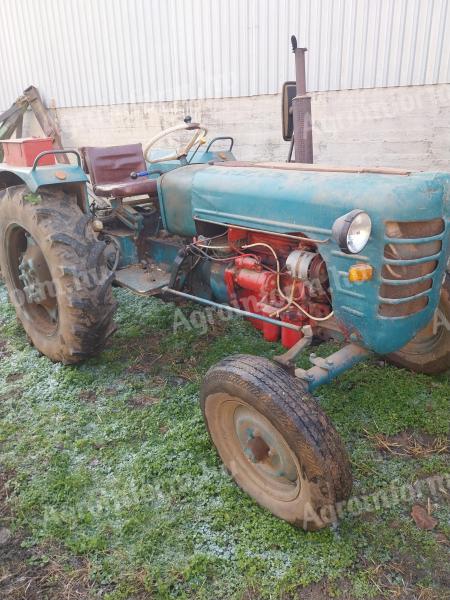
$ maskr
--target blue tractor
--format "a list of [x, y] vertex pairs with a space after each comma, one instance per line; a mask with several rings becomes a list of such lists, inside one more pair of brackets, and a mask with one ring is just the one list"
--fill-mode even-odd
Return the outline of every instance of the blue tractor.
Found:
[[[277, 516], [310, 531], [334, 521], [351, 492], [351, 468], [339, 436], [311, 393], [317, 388], [375, 352], [402, 366], [429, 374], [450, 368], [450, 277], [448, 271], [450, 199], [450, 174], [392, 169], [328, 167], [303, 163], [244, 163], [234, 159], [232, 138], [206, 140], [207, 128], [186, 118], [183, 124], [162, 132], [147, 144], [65, 150], [77, 159], [70, 164], [54, 163], [55, 149], [36, 153], [26, 165], [9, 152], [0, 167], [0, 263], [2, 275], [18, 317], [34, 346], [52, 360], [72, 365], [100, 352], [115, 329], [113, 285], [123, 286], [140, 295], [187, 299], [244, 316], [270, 341], [281, 341], [286, 351], [272, 361], [257, 356], [233, 355], [223, 360], [206, 373], [200, 400], [207, 428], [222, 460], [240, 487]], [[308, 102], [297, 80], [297, 93], [287, 98], [286, 126], [292, 114], [297, 157], [306, 138], [300, 129]], [[310, 353], [310, 369], [296, 367], [296, 357], [309, 346], [330, 339], [340, 341], [340, 349], [325, 359]], [[184, 130], [190, 139], [183, 147], [169, 154], [155, 148], [163, 136]], [[15, 149], [24, 150], [27, 141], [14, 140]]]

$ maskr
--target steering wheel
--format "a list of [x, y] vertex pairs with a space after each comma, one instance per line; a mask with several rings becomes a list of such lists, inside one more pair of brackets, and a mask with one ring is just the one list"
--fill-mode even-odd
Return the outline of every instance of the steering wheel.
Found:
[[[145, 147], [144, 152], [144, 158], [148, 163], [153, 164], [166, 161], [177, 160], [186, 156], [193, 146], [198, 143], [206, 143], [204, 138], [207, 132], [207, 128], [198, 123], [191, 123], [190, 118], [186, 117], [185, 123], [178, 125], [172, 127], [164, 130], [152, 138]], [[157, 158], [150, 159], [149, 152], [158, 141], [164, 137], [178, 131], [183, 131], [181, 130], [193, 131], [195, 132], [190, 141], [184, 146], [173, 153]]]

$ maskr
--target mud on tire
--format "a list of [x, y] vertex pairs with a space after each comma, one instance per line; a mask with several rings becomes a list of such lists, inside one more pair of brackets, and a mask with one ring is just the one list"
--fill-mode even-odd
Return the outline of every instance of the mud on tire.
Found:
[[347, 500], [351, 492], [352, 480], [349, 459], [339, 436], [330, 421], [311, 394], [306, 391], [302, 383], [273, 362], [265, 358], [247, 355], [236, 355], [224, 359], [207, 372], [201, 390], [201, 407], [209, 433], [226, 467], [238, 485], [261, 505], [280, 518], [308, 530], [319, 529], [335, 519], [335, 504]]
[[[76, 196], [61, 189], [47, 189], [37, 194], [30, 194], [25, 186], [9, 187], [0, 193], [0, 267], [11, 301], [28, 336], [37, 349], [52, 360], [70, 364], [79, 362], [100, 352], [115, 329], [113, 318], [116, 306], [111, 287], [114, 274], [108, 269], [104, 252], [106, 244], [98, 240], [90, 225], [90, 217], [84, 214], [78, 206]], [[29, 296], [24, 293], [23, 271], [19, 267], [31, 239], [33, 248], [38, 248], [40, 273], [48, 273], [51, 281], [45, 282], [48, 299], [43, 301], [43, 305], [29, 300]], [[51, 303], [52, 309], [50, 320], [48, 307]]]

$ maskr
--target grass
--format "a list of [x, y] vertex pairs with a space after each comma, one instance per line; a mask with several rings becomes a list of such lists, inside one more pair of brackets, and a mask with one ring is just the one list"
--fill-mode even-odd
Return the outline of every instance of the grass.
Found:
[[[420, 531], [410, 517], [412, 498], [360, 514], [346, 514], [337, 527], [309, 534], [294, 529], [257, 506], [237, 488], [222, 467], [206, 433], [198, 404], [199, 385], [207, 367], [235, 351], [270, 356], [280, 351], [279, 345], [265, 343], [250, 325], [237, 319], [212, 325], [206, 334], [182, 328], [173, 333], [175, 305], [135, 297], [119, 289], [119, 331], [102, 355], [76, 368], [53, 364], [29, 346], [0, 285], [0, 472], [4, 480], [4, 500], [0, 523], [9, 528], [18, 547], [14, 565], [20, 575], [19, 563], [38, 570], [33, 581], [41, 595], [22, 597], [131, 599], [136, 598], [225, 598], [229, 599], [284, 598], [445, 598], [450, 581], [445, 555], [450, 511], [445, 492], [429, 498], [433, 515], [440, 523], [435, 531]], [[407, 485], [419, 479], [448, 472], [448, 455], [444, 452], [387, 452], [375, 442], [381, 435], [388, 445], [391, 435], [425, 436], [440, 448], [448, 434], [450, 375], [431, 378], [412, 374], [374, 359], [351, 370], [331, 385], [319, 389], [318, 397], [349, 448], [354, 472], [354, 493], [358, 496]], [[13, 571], [10, 561], [0, 575], [0, 592]], [[19, 584], [8, 587], [2, 597], [20, 598]], [[322, 346], [317, 353], [330, 352], [330, 347]], [[189, 306], [182, 308], [187, 316], [193, 307]], [[420, 501], [427, 505], [427, 492]]]

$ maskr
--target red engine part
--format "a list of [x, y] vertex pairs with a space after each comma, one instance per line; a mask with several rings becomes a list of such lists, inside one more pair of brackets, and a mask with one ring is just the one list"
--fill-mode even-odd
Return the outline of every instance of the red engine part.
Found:
[[253, 256], [247, 255], [243, 255], [235, 258], [235, 266], [240, 269], [248, 269], [256, 271], [262, 271], [263, 267], [259, 259]]
[[[327, 274], [325, 264], [319, 254], [311, 263], [311, 282], [292, 278], [285, 266], [286, 259], [293, 250], [301, 249], [311, 253], [315, 251], [313, 244], [296, 241], [292, 239], [270, 234], [230, 229], [228, 236], [230, 246], [239, 252], [249, 252], [235, 258], [233, 265], [225, 270], [225, 280], [231, 304], [253, 313], [280, 320], [280, 326], [257, 319], [249, 319], [253, 326], [262, 331], [265, 339], [272, 342], [280, 340], [285, 348], [290, 348], [301, 339], [303, 333], [283, 327], [282, 322], [293, 324], [300, 327], [310, 323], [314, 326], [314, 321], [303, 310], [313, 317], [320, 318], [330, 313], [331, 308], [326, 289]], [[280, 274], [275, 270], [280, 266]], [[299, 306], [292, 304], [291, 299]]]
[[[280, 326], [267, 322], [256, 320], [261, 324], [257, 328], [262, 330], [264, 339], [270, 342], [277, 342], [280, 338]], [[256, 308], [256, 312], [261, 315], [271, 317], [274, 310], [272, 306], [262, 303], [258, 303]]]
[[235, 283], [244, 289], [252, 291], [258, 294], [262, 294], [264, 295], [275, 290], [277, 286], [276, 279], [276, 275], [273, 273], [252, 271], [248, 269], [237, 269], [235, 276]]
[[[303, 336], [303, 334], [287, 328], [281, 328], [281, 340], [282, 344], [285, 348], [289, 348], [296, 344]], [[293, 310], [291, 311], [286, 311], [280, 315], [281, 321], [287, 323], [296, 325], [305, 324], [308, 322], [308, 318], [304, 317], [298, 310]]]

